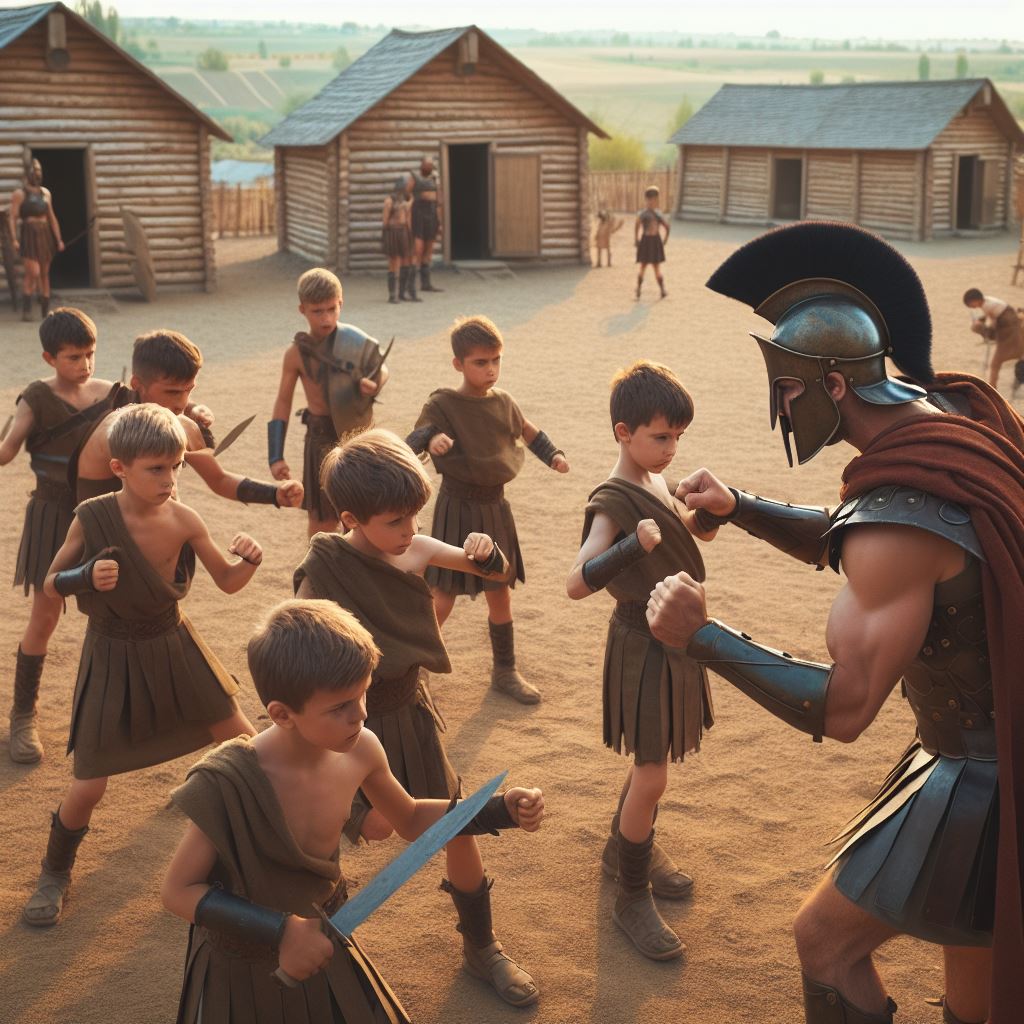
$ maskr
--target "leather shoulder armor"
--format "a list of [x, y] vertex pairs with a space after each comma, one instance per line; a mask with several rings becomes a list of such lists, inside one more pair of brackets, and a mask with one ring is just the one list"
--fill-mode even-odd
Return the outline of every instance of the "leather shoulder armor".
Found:
[[844, 502], [835, 509], [826, 535], [828, 539], [829, 564], [835, 571], [839, 571], [843, 534], [848, 527], [861, 524], [890, 524], [918, 527], [947, 539], [984, 562], [985, 556], [972, 525], [969, 512], [961, 506], [944, 500], [917, 489], [895, 485], [885, 485]]

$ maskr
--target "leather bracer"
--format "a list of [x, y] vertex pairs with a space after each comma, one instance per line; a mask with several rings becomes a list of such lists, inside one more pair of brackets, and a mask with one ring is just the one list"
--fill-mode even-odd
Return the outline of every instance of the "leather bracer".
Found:
[[509, 568], [508, 560], [497, 544], [494, 544], [490, 555], [482, 562], [475, 563], [482, 575], [487, 577], [495, 575], [503, 575], [507, 573]]
[[412, 450], [415, 454], [419, 455], [426, 451], [433, 437], [442, 432], [440, 428], [436, 426], [427, 424], [412, 431], [405, 439], [406, 443]]
[[704, 533], [730, 522], [800, 561], [820, 567], [827, 543], [826, 536], [831, 524], [828, 510], [823, 507], [793, 505], [763, 498], [734, 488], [730, 488], [736, 499], [735, 509], [728, 516], [718, 516], [703, 509], [696, 510], [696, 523]]
[[280, 419], [275, 419], [268, 422], [267, 426], [268, 438], [268, 463], [271, 465], [284, 459], [284, 447], [287, 428], [287, 421]]
[[207, 891], [196, 906], [194, 920], [196, 925], [228, 937], [245, 945], [262, 946], [274, 951], [278, 950], [289, 914], [256, 904], [244, 898], [225, 891], [215, 885]]
[[527, 446], [530, 451], [541, 461], [550, 467], [554, 459], [558, 455], [565, 455], [561, 449], [557, 448], [544, 431], [538, 431], [535, 437]]
[[243, 478], [238, 484], [236, 492], [236, 499], [240, 502], [247, 504], [265, 504], [280, 507], [277, 497], [277, 484], [264, 483], [247, 478]]
[[117, 560], [117, 550], [113, 548], [105, 548], [83, 564], [71, 569], [59, 571], [55, 574], [53, 581], [53, 587], [60, 596], [65, 598], [71, 596], [96, 592], [92, 577], [93, 571], [97, 562], [102, 559], [108, 559]]
[[645, 557], [647, 553], [640, 542], [638, 535], [634, 532], [603, 552], [586, 561], [582, 567], [582, 578], [587, 587], [593, 592], [601, 590], [628, 568]]
[[824, 733], [825, 703], [832, 667], [796, 659], [787, 653], [759, 645], [746, 635], [712, 619], [695, 633], [687, 648], [687, 655], [729, 681], [745, 694], [776, 717], [820, 742]]
[[[477, 836], [485, 834], [498, 835], [500, 830], [505, 830], [518, 827], [508, 808], [503, 795], [496, 795], [491, 797], [480, 811], [458, 834], [462, 836]], [[449, 804], [448, 811], [452, 810], [458, 802], [458, 798], [454, 797]]]

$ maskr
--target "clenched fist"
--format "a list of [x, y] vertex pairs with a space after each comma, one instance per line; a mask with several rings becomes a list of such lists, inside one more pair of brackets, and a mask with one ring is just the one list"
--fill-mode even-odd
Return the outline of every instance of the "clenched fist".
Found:
[[650, 595], [646, 615], [653, 636], [667, 646], [685, 648], [694, 634], [709, 621], [704, 587], [684, 571], [660, 581]]
[[263, 554], [260, 545], [252, 538], [246, 534], [240, 532], [234, 538], [228, 548], [229, 552], [236, 555], [243, 560], [254, 566], [259, 566], [262, 560]]
[[728, 516], [736, 509], [736, 497], [728, 487], [714, 476], [709, 470], [702, 468], [679, 482], [675, 492], [675, 497], [683, 502], [687, 508], [693, 510], [703, 508], [715, 516]]
[[507, 809], [514, 820], [521, 829], [528, 832], [534, 832], [539, 829], [544, 816], [544, 799], [541, 789], [526, 789], [519, 787], [513, 787], [506, 791], [503, 795]]
[[334, 954], [334, 944], [323, 933], [322, 922], [318, 919], [308, 919], [293, 915], [288, 917], [279, 948], [279, 965], [294, 981], [304, 981], [325, 967]]
[[269, 465], [271, 474], [275, 480], [283, 481], [291, 479], [289, 465], [283, 460], [279, 460]]
[[642, 547], [646, 553], [650, 553], [653, 549], [661, 543], [662, 539], [661, 531], [653, 519], [644, 519], [639, 522], [636, 529], [636, 533], [639, 541]]
[[464, 542], [464, 551], [468, 558], [477, 562], [484, 562], [489, 558], [494, 549], [494, 541], [484, 533], [469, 533]]
[[279, 507], [288, 507], [297, 508], [301, 506], [304, 495], [304, 490], [301, 482], [287, 479], [277, 489], [276, 496]]
[[94, 589], [99, 592], [106, 592], [115, 589], [119, 575], [119, 565], [116, 560], [108, 559], [98, 559], [93, 566], [91, 583]]
[[449, 452], [454, 447], [454, 440], [449, 436], [443, 433], [439, 433], [432, 438], [428, 446], [428, 450], [432, 455], [441, 456]]

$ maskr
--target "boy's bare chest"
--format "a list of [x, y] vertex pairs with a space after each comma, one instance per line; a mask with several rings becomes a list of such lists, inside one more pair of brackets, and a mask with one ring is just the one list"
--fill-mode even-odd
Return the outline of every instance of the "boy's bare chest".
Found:
[[125, 525], [135, 544], [144, 558], [163, 579], [170, 583], [174, 582], [180, 553], [186, 539], [184, 532], [173, 517], [169, 515], [142, 519], [136, 517], [124, 516]]
[[290, 831], [298, 846], [310, 856], [326, 859], [331, 858], [337, 849], [342, 831], [351, 814], [352, 804], [356, 789], [346, 772], [335, 770], [317, 774], [315, 778], [271, 779]]

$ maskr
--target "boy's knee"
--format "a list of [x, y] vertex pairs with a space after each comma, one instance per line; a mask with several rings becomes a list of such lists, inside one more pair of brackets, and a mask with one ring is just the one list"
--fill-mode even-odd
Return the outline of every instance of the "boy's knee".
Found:
[[809, 976], [816, 977], [815, 971], [818, 966], [834, 964], [836, 959], [835, 932], [829, 928], [815, 901], [809, 899], [799, 910], [793, 922], [793, 932], [799, 958], [802, 966]]

